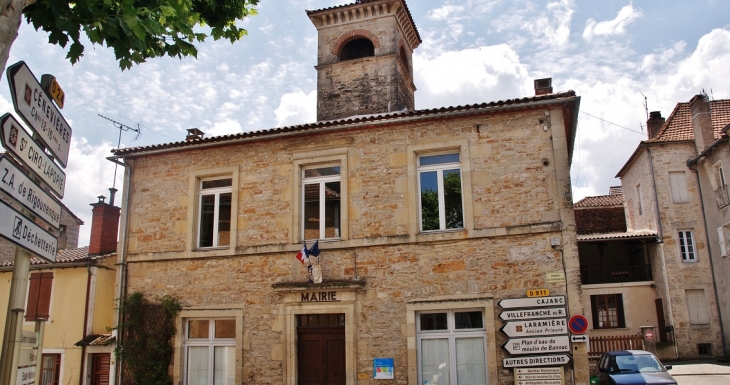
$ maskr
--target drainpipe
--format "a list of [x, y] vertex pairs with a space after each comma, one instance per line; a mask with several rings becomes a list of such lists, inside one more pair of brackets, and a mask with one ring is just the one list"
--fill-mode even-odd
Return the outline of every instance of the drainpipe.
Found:
[[[88, 322], [90, 301], [90, 296], [92, 276], [91, 269], [91, 261], [90, 259], [86, 266], [87, 272], [87, 283], [85, 305], [85, 310], [83, 326], [83, 331], [82, 335], [84, 339], [87, 337]], [[81, 369], [79, 379], [79, 385], [83, 385], [86, 374], [89, 369], [88, 368], [86, 357], [86, 344], [81, 345]]]
[[[122, 203], [122, 211], [120, 221], [120, 236], [121, 241], [118, 246], [118, 260], [116, 265], [118, 266], [116, 280], [118, 284], [118, 290], [117, 294], [118, 304], [117, 312], [115, 315], [116, 320], [115, 325], [116, 339], [115, 351], [119, 351], [122, 345], [122, 341], [123, 333], [120, 333], [119, 327], [124, 315], [123, 313], [122, 300], [126, 297], [127, 283], [127, 270], [126, 259], [128, 248], [128, 231], [129, 203], [131, 192], [131, 188], [134, 160], [125, 160], [120, 162], [118, 157], [107, 157], [108, 160], [124, 167], [125, 168], [123, 188], [124, 192]], [[121, 369], [122, 365], [122, 361], [121, 357], [115, 357], [115, 373], [111, 380], [118, 384], [122, 384], [121, 380], [122, 373]]]
[[[649, 158], [655, 202], [656, 219], [658, 230], [657, 242], [660, 246], [660, 254], [662, 266], [662, 270], [666, 296], [667, 300], [669, 318], [673, 328], [676, 327], [673, 314], [673, 306], [669, 289], [666, 263], [664, 250], [663, 233], [663, 229], [661, 221], [660, 210], [658, 202], [658, 196], [653, 163], [653, 158], [650, 147], [646, 147]], [[674, 338], [675, 357], [678, 361], [680, 358], [676, 338]]]
[[705, 210], [705, 208], [699, 173], [697, 169], [691, 166], [696, 166], [696, 163], [688, 167], [695, 173], [700, 197], [701, 211], [703, 215], [703, 221], [704, 223], [707, 247], [711, 270], [713, 287], [714, 291], [720, 326], [721, 336], [721, 340], [723, 351], [723, 357], [727, 357], [725, 334], [722, 317], [717, 286], [713, 260], [710, 245], [709, 232]]

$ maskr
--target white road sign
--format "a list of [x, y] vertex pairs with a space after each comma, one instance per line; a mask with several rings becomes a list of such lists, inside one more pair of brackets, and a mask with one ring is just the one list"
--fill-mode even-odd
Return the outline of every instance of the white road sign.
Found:
[[542, 354], [568, 352], [570, 351], [570, 343], [569, 336], [565, 335], [558, 335], [554, 336], [529, 338], [512, 338], [507, 340], [501, 347], [511, 354]]
[[563, 365], [570, 363], [570, 356], [566, 354], [559, 354], [555, 355], [547, 355], [533, 356], [517, 357], [503, 358], [503, 367], [507, 368], [512, 367], [535, 367], [540, 366]]
[[52, 100], [43, 89], [41, 85], [24, 62], [20, 61], [7, 68], [7, 76], [14, 106], [16, 111], [37, 134], [60, 163], [65, 169], [68, 159], [72, 130]]
[[570, 337], [570, 341], [574, 343], [588, 343], [589, 341], [589, 337], [585, 335], [571, 335]]
[[38, 332], [22, 330], [21, 333], [21, 347], [38, 348], [39, 333]]
[[551, 318], [566, 317], [567, 315], [565, 308], [540, 308], [538, 309], [534, 309], [512, 310], [504, 311], [499, 314], [499, 318], [505, 321], [514, 320], [540, 319]]
[[565, 296], [561, 295], [556, 296], [538, 297], [513, 298], [511, 299], [501, 299], [498, 304], [502, 308], [526, 308], [537, 307], [560, 306], [565, 306], [566, 304]]
[[518, 380], [515, 385], [563, 385], [564, 381], [563, 383], [562, 377], [559, 379], [532, 379]]
[[29, 385], [35, 383], [35, 371], [36, 367], [34, 366], [18, 368], [16, 380], [16, 385]]
[[511, 337], [535, 337], [539, 336], [568, 334], [567, 319], [565, 318], [561, 318], [559, 319], [531, 320], [517, 321], [511, 321], [504, 323], [500, 330], [508, 336]]
[[10, 241], [49, 262], [55, 262], [56, 258], [57, 244], [57, 239], [49, 233], [29, 219], [25, 217], [6, 203], [0, 200], [0, 235]]
[[60, 203], [30, 179], [6, 156], [0, 155], [0, 188], [20, 203], [57, 229], [59, 228], [62, 208]]
[[21, 348], [19, 351], [20, 353], [18, 366], [21, 367], [35, 365], [37, 358], [37, 349]]
[[14, 117], [10, 114], [5, 114], [0, 119], [0, 128], [1, 132], [0, 139], [4, 148], [11, 152], [18, 159], [39, 176], [43, 181], [47, 183], [55, 194], [61, 198], [64, 198], [66, 175], [31, 137]]

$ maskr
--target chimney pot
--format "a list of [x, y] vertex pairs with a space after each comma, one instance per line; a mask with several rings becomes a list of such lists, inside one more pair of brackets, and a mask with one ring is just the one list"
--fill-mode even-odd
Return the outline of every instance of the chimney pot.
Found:
[[198, 139], [202, 139], [205, 133], [197, 128], [191, 128], [186, 130], [188, 133], [186, 137], [186, 141], [190, 141]]

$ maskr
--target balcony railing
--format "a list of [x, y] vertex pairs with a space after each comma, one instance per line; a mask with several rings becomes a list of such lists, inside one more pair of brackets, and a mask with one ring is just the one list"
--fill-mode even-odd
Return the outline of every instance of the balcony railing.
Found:
[[582, 284], [594, 284], [615, 283], [630, 282], [649, 281], [653, 280], [650, 265], [642, 265], [638, 266], [617, 266], [606, 268], [581, 268], [581, 278]]
[[715, 191], [715, 195], [717, 204], [717, 208], [720, 209], [730, 204], [730, 199], [728, 193], [728, 185], [724, 185], [716, 190]]

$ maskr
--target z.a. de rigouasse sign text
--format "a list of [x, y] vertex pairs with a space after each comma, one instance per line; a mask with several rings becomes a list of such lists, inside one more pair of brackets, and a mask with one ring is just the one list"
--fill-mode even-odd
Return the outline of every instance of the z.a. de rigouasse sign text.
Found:
[[29, 178], [6, 156], [0, 154], [0, 188], [35, 214], [50, 224], [57, 230], [60, 225], [60, 220], [62, 209], [62, 205]]

